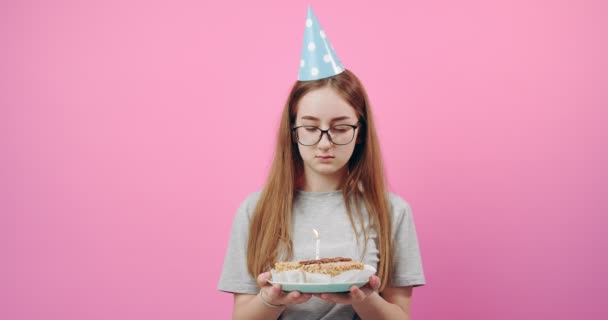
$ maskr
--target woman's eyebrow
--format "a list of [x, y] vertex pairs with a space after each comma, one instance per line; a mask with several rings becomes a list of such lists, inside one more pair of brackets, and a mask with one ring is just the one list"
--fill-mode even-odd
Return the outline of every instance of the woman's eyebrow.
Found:
[[331, 119], [331, 122], [333, 122], [345, 120], [351, 119], [351, 117], [347, 116], [340, 116], [342, 117], [338, 117]]
[[[351, 119], [351, 117], [347, 116], [339, 116], [341, 117], [336, 117], [331, 119], [330, 122], [334, 122], [338, 121]], [[310, 116], [304, 116], [300, 119], [305, 120], [319, 121], [320, 119], [316, 117]]]
[[311, 116], [304, 116], [300, 119], [305, 120], [319, 121], [319, 118], [318, 118]]

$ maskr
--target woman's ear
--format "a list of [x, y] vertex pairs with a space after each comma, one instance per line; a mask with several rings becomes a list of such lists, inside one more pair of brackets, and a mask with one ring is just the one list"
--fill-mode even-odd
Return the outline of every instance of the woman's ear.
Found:
[[361, 130], [357, 130], [356, 137], [356, 144], [362, 144], [363, 142], [363, 138], [361, 136]]
[[365, 130], [363, 130], [363, 126], [361, 122], [361, 120], [359, 120], [358, 125], [359, 125], [356, 132], [356, 144], [362, 144], [364, 139], [364, 138], [361, 136], [365, 134]]

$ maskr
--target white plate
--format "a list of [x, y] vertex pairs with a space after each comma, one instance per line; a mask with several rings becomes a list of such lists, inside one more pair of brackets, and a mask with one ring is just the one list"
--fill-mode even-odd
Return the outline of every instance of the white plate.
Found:
[[282, 291], [298, 291], [302, 293], [328, 293], [349, 292], [352, 285], [359, 287], [363, 286], [369, 282], [365, 281], [363, 282], [345, 283], [284, 283], [272, 281], [267, 281], [272, 284], [279, 284]]

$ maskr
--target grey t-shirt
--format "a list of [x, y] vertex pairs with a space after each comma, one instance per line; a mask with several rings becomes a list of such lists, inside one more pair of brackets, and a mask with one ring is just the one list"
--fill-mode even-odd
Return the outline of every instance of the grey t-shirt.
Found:
[[[363, 205], [362, 207], [368, 239], [367, 247], [364, 253], [362, 232], [358, 243], [347, 213], [341, 191], [327, 192], [309, 192], [297, 191], [293, 205], [292, 236], [294, 255], [285, 260], [298, 260], [315, 259], [315, 244], [312, 228], [316, 229], [320, 235], [320, 257], [348, 257], [359, 260], [376, 268], [378, 263], [377, 234], [367, 223], [367, 214]], [[399, 196], [389, 193], [388, 197], [390, 204], [392, 217], [394, 261], [392, 280], [389, 286], [393, 287], [406, 286], [419, 286], [425, 284], [425, 280], [415, 227], [410, 206]], [[233, 223], [230, 238], [218, 289], [222, 291], [237, 293], [258, 294], [259, 288], [256, 284], [256, 279], [249, 275], [246, 264], [248, 234], [251, 217], [261, 193], [259, 191], [248, 196], [239, 209]], [[308, 302], [297, 305], [291, 305], [286, 308], [279, 319], [357, 319], [354, 310], [350, 305], [334, 304], [313, 296]], [[356, 217], [354, 218], [358, 229], [359, 224]]]

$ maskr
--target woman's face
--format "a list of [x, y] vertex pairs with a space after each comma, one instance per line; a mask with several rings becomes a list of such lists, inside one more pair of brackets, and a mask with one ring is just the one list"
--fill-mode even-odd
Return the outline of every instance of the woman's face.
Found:
[[[343, 176], [347, 169], [346, 165], [353, 153], [357, 139], [358, 128], [354, 129], [343, 125], [358, 125], [358, 119], [354, 109], [332, 87], [325, 87], [308, 92], [302, 97], [297, 106], [297, 113], [294, 127], [305, 126], [317, 127], [323, 130], [334, 128], [330, 133], [335, 142], [343, 142], [353, 135], [354, 130], [354, 138], [346, 144], [342, 145], [335, 144], [330, 141], [327, 134], [323, 134], [321, 139], [316, 145], [306, 146], [298, 142], [298, 148], [304, 164], [305, 176], [310, 177], [316, 175]], [[297, 130], [309, 130], [308, 132], [302, 131], [300, 137], [302, 141], [303, 134], [307, 134], [309, 138], [320, 133], [311, 128], [303, 128]]]

